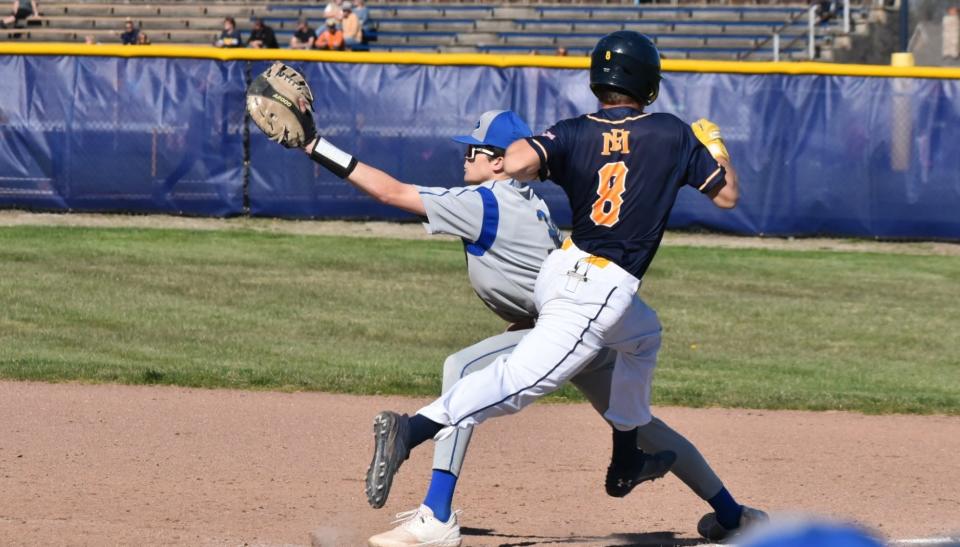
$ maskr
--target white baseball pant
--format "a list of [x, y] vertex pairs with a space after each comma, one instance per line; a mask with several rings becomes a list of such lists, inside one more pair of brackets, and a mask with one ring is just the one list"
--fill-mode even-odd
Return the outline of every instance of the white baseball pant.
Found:
[[[438, 423], [465, 429], [488, 418], [516, 412], [540, 397], [553, 391], [576, 375], [606, 346], [617, 352], [612, 381], [609, 405], [604, 417], [618, 429], [628, 430], [651, 422], [650, 399], [651, 385], [660, 343], [660, 324], [655, 312], [638, 297], [639, 280], [612, 262], [589, 255], [568, 242], [562, 248], [550, 254], [540, 270], [535, 289], [535, 300], [539, 313], [538, 323], [519, 343], [510, 355], [501, 356], [491, 365], [461, 379], [437, 400], [417, 412]], [[442, 438], [455, 433], [448, 427], [437, 436]]]

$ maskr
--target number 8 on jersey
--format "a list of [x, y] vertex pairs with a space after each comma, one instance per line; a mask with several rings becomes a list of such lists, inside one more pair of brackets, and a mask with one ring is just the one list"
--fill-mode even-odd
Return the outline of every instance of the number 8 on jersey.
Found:
[[595, 225], [613, 227], [620, 219], [620, 210], [623, 203], [623, 194], [625, 190], [626, 177], [629, 170], [623, 161], [605, 163], [598, 172], [598, 178], [597, 199], [592, 206], [591, 218]]

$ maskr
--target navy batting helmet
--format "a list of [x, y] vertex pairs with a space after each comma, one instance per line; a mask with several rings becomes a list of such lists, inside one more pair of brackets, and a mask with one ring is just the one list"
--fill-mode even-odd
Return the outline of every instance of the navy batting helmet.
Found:
[[646, 36], [634, 31], [617, 31], [603, 37], [597, 44], [591, 55], [590, 82], [591, 88], [596, 94], [598, 86], [612, 88], [628, 95], [644, 105], [648, 105], [655, 101], [658, 94], [661, 75], [660, 54], [653, 42]]

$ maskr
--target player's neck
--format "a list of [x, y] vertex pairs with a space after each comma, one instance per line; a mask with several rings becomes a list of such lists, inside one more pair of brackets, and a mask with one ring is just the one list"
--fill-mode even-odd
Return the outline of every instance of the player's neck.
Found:
[[630, 108], [643, 112], [643, 106], [636, 102], [628, 102], [624, 103], [612, 104], [601, 103], [601, 109], [609, 109], [625, 107]]

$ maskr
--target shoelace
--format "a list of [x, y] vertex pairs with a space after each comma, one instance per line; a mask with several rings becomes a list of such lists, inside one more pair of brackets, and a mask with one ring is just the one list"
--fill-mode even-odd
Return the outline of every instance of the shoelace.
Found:
[[392, 524], [396, 524], [408, 521], [413, 519], [419, 511], [419, 508], [407, 511], [395, 514], [395, 520], [392, 521]]
[[[420, 510], [419, 508], [407, 511], [396, 514], [392, 524], [404, 523], [404, 525], [412, 523], [418, 515]], [[462, 513], [462, 509], [459, 509], [452, 512], [452, 516], [458, 517]]]

